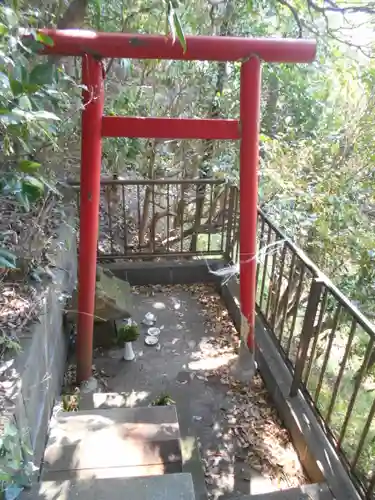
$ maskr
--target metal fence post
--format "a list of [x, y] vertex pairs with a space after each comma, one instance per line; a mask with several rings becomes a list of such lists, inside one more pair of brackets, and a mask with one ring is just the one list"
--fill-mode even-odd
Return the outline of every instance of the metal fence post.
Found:
[[319, 278], [314, 278], [311, 284], [308, 300], [303, 322], [297, 356], [292, 384], [291, 383], [290, 396], [292, 397], [296, 396], [299, 388], [302, 377], [310, 342], [314, 334], [314, 328], [315, 320], [322, 293], [323, 283]]
[[236, 187], [230, 185], [229, 190], [228, 210], [227, 215], [227, 226], [225, 248], [225, 256], [229, 261], [233, 259], [233, 244], [232, 244], [234, 220], [236, 208], [235, 202], [237, 195]]

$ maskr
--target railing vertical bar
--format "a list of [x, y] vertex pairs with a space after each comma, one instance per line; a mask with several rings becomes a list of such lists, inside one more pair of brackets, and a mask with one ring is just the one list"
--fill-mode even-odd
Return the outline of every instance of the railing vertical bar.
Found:
[[262, 307], [264, 298], [264, 292], [266, 280], [267, 273], [268, 257], [268, 251], [269, 251], [267, 247], [270, 245], [271, 241], [272, 232], [270, 227], [268, 225], [268, 233], [266, 243], [266, 248], [264, 256], [260, 250], [258, 257], [259, 261], [259, 265], [261, 261], [264, 257], [263, 266], [263, 268], [262, 281], [259, 302], [259, 307], [262, 311]]
[[[225, 225], [226, 223], [228, 228], [229, 224], [229, 214], [228, 197], [228, 186], [226, 183], [224, 186], [224, 201], [223, 206], [222, 223], [221, 228], [220, 249], [220, 253], [223, 254], [224, 252], [224, 245]], [[229, 257], [229, 253], [225, 252], [227, 253], [227, 258]]]
[[[262, 218], [261, 223], [260, 234], [257, 249], [258, 247], [257, 254], [259, 255], [261, 251], [264, 235], [265, 222]], [[257, 264], [256, 275], [256, 287], [258, 291], [259, 285], [259, 284], [260, 262], [258, 258]], [[258, 217], [258, 222], [259, 220], [259, 215]], [[259, 299], [261, 296], [260, 294]]]
[[[99, 232], [97, 240], [97, 256], [98, 256], [100, 251], [101, 229], [102, 224], [101, 216], [102, 206], [101, 202], [102, 198], [102, 191], [101, 189], [100, 196], [100, 204], [99, 211], [100, 209], [99, 216]], [[80, 210], [78, 206], [78, 212], [76, 213], [80, 213]], [[81, 231], [78, 231], [78, 237], [80, 232]], [[79, 244], [78, 246], [78, 251], [79, 249]], [[107, 216], [107, 214], [104, 215]]]
[[275, 291], [274, 288], [274, 277], [276, 266], [276, 260], [278, 249], [276, 244], [278, 240], [277, 235], [275, 235], [275, 246], [272, 250], [272, 262], [270, 280], [268, 298], [266, 307], [265, 316], [268, 322], [269, 320], [269, 313], [272, 300], [274, 296]]
[[142, 250], [141, 249], [141, 217], [140, 198], [140, 184], [137, 184], [137, 213], [138, 219], [137, 223], [138, 227], [138, 251]]
[[225, 252], [229, 260], [234, 261], [234, 243], [233, 245], [234, 238], [233, 234], [235, 223], [235, 211], [236, 189], [233, 187], [229, 187], [228, 211], [228, 215], [226, 237], [225, 248]]
[[353, 317], [349, 335], [343, 358], [340, 365], [340, 369], [337, 377], [335, 383], [332, 393], [330, 404], [325, 418], [326, 423], [329, 425], [334, 407], [336, 402], [337, 397], [339, 388], [343, 377], [352, 344], [357, 326], [357, 322]]
[[153, 182], [151, 185], [152, 192], [151, 190], [152, 210], [152, 221], [151, 225], [150, 244], [151, 252], [153, 253], [155, 252], [155, 248], [156, 228], [157, 224], [155, 208], [155, 185]]
[[284, 293], [286, 294], [285, 297], [285, 304], [283, 308], [281, 321], [279, 326], [280, 330], [278, 338], [280, 345], [283, 335], [284, 325], [285, 323], [288, 309], [288, 305], [290, 290], [290, 284], [292, 280], [293, 275], [295, 271], [295, 267], [296, 255], [293, 253], [292, 255], [290, 269], [287, 286]]
[[267, 248], [271, 242], [271, 240], [272, 232], [270, 227], [268, 227], [268, 232], [266, 245], [266, 249], [264, 254], [262, 254], [262, 250], [259, 254], [257, 259], [259, 263], [263, 260], [263, 264], [262, 283], [260, 291], [259, 304], [259, 309], [262, 310], [264, 297], [264, 292], [266, 284], [267, 273], [268, 259], [268, 250]]
[[330, 332], [329, 337], [328, 343], [323, 361], [317, 386], [314, 395], [314, 401], [316, 405], [319, 397], [323, 382], [331, 351], [336, 332], [337, 327], [342, 309], [341, 304], [338, 304], [336, 310], [332, 327]]
[[184, 251], [183, 244], [184, 246], [184, 222], [185, 204], [184, 187], [185, 186], [181, 185], [181, 192], [180, 190], [181, 196], [181, 207], [182, 205], [180, 224], [181, 237], [180, 242], [180, 250], [182, 254]]
[[76, 197], [77, 209], [77, 213], [79, 213], [80, 209], [80, 191], [77, 191]]
[[[76, 196], [77, 210], [77, 214], [81, 213], [80, 212], [80, 192], [78, 189]], [[99, 253], [100, 235], [98, 236], [97, 245], [97, 254]], [[80, 231], [78, 230], [76, 234], [77, 236], [77, 248], [79, 248], [79, 235]], [[100, 233], [100, 218], [99, 220], [99, 232]]]
[[[234, 193], [233, 216], [233, 221], [231, 239], [230, 243], [231, 247], [232, 259], [234, 263], [238, 263], [239, 251], [239, 247], [237, 235], [238, 235], [239, 217], [238, 211], [239, 207], [239, 190], [236, 188], [234, 188]], [[237, 242], [237, 247], [236, 245]]]
[[[210, 187], [209, 204], [209, 214], [208, 223], [211, 228], [212, 222], [213, 208], [213, 187], [212, 183]], [[211, 239], [212, 235], [210, 230], [208, 234], [207, 246], [207, 250], [210, 251], [211, 249]]]
[[296, 396], [301, 382], [310, 342], [314, 332], [314, 326], [316, 315], [321, 298], [322, 290], [322, 282], [317, 279], [313, 279], [311, 285], [301, 333], [300, 341], [297, 353], [294, 374], [290, 392], [291, 397]]
[[236, 202], [235, 215], [236, 229], [233, 235], [233, 239], [235, 248], [235, 260], [239, 265], [240, 257], [240, 251], [239, 236], [240, 216], [239, 209], [239, 205], [240, 193], [238, 189], [236, 191]]
[[112, 186], [107, 187], [107, 201], [106, 199], [107, 204], [107, 208], [108, 226], [109, 235], [110, 239], [110, 243], [111, 253], [115, 253], [114, 250], [113, 232], [112, 223], [112, 213], [111, 202]]
[[295, 328], [298, 312], [298, 307], [300, 303], [301, 294], [302, 294], [303, 281], [305, 274], [305, 266], [303, 265], [300, 272], [300, 278], [296, 294], [293, 318], [292, 319], [292, 323], [290, 329], [287, 345], [286, 353], [288, 358], [289, 358]]
[[166, 235], [167, 240], [166, 245], [167, 252], [169, 252], [169, 247], [170, 227], [170, 185], [171, 184], [167, 183], [167, 191], [166, 195], [167, 199], [167, 212]]
[[320, 311], [317, 325], [314, 328], [313, 335], [314, 341], [310, 352], [308, 364], [306, 370], [304, 374], [303, 380], [306, 385], [310, 375], [313, 363], [315, 357], [315, 353], [319, 339], [319, 335], [325, 312], [328, 295], [328, 291], [326, 287], [324, 287], [324, 291], [322, 299], [320, 305]]
[[282, 284], [284, 269], [286, 253], [286, 247], [285, 242], [283, 245], [280, 265], [278, 282], [277, 285], [277, 290], [275, 298], [275, 302], [273, 311], [272, 316], [271, 325], [273, 330], [275, 330], [276, 319], [279, 306], [280, 295], [282, 286]]
[[354, 457], [350, 465], [351, 465], [351, 470], [354, 472], [361, 454], [362, 453], [364, 444], [370, 428], [370, 426], [374, 418], [375, 414], [375, 398], [374, 400], [369, 413], [360, 438]]
[[343, 440], [344, 440], [347, 428], [354, 406], [357, 397], [362, 381], [367, 369], [371, 356], [373, 352], [374, 348], [375, 339], [371, 338], [366, 351], [364, 359], [359, 372], [356, 377], [353, 392], [348, 406], [342, 426], [340, 434], [338, 441], [338, 447], [341, 448]]
[[122, 201], [121, 199], [122, 205], [123, 225], [123, 236], [124, 254], [127, 255], [128, 244], [127, 237], [127, 227], [126, 206], [126, 199], [125, 190], [125, 186], [124, 184], [120, 187], [122, 187]]

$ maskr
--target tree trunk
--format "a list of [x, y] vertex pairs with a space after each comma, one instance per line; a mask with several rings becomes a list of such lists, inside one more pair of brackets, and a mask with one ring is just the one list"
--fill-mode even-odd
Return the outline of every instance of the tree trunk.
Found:
[[57, 23], [57, 29], [78, 29], [82, 27], [84, 23], [87, 12], [88, 4], [88, 0], [72, 0], [69, 5], [67, 9]]
[[269, 82], [268, 93], [263, 120], [263, 125], [265, 133], [270, 137], [275, 137], [277, 130], [277, 107], [279, 92], [279, 82], [276, 74], [272, 73], [274, 74], [270, 75]]
[[[151, 200], [152, 191], [155, 189], [155, 185], [150, 185], [153, 187], [146, 186], [141, 220], [139, 222], [139, 245], [142, 246], [145, 242], [145, 238], [146, 230], [148, 226], [149, 212], [150, 205], [153, 200]], [[152, 182], [154, 179], [154, 169], [156, 156], [155, 145], [155, 141], [148, 144], [148, 177]], [[154, 207], [151, 208], [154, 210]]]
[[[218, 96], [221, 96], [223, 92], [226, 76], [226, 63], [221, 61], [218, 65], [218, 70], [215, 89], [214, 97], [212, 101], [209, 117], [212, 118], [220, 118], [220, 104], [218, 100]], [[215, 146], [213, 140], [207, 140], [205, 143], [205, 148], [201, 164], [199, 170], [199, 179], [206, 179], [210, 177], [212, 171], [211, 167], [211, 163], [214, 153]], [[203, 214], [204, 204], [206, 193], [206, 184], [197, 184], [196, 193], [195, 227], [196, 229], [201, 225], [201, 221]], [[234, 10], [233, 0], [227, 0], [225, 13], [220, 31], [220, 36], [229, 36], [232, 17]], [[197, 251], [197, 247], [198, 235], [196, 230], [192, 236], [190, 247], [190, 251], [195, 252]]]

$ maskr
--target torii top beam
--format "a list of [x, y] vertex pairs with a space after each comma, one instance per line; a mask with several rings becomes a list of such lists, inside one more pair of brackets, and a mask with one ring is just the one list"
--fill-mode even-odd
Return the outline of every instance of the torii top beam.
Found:
[[316, 51], [316, 44], [315, 40], [273, 38], [269, 39], [256, 38], [209, 36], [186, 36], [187, 49], [185, 53], [179, 41], [173, 42], [170, 38], [160, 35], [151, 35], [95, 32], [84, 30], [58, 30], [42, 29], [41, 32], [49, 36], [54, 42], [54, 47], [48, 47], [44, 50], [45, 54], [64, 56], [80, 56], [86, 54], [101, 58], [158, 59], [181, 60], [220, 61], [244, 61], [251, 56], [256, 55], [263, 61], [271, 63], [309, 63], [315, 59]]

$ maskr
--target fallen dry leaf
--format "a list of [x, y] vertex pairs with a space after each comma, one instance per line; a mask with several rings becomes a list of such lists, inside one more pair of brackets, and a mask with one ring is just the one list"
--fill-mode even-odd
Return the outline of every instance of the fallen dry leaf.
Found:
[[[291, 444], [287, 430], [283, 427], [261, 378], [258, 374], [249, 385], [245, 385], [239, 381], [234, 379], [226, 365], [216, 370], [215, 374], [223, 385], [229, 386], [228, 394], [232, 397], [233, 408], [224, 415], [229, 427], [228, 432], [245, 453], [247, 462], [251, 467], [277, 482], [279, 488], [283, 489], [304, 484], [308, 481], [304, 473], [296, 452]], [[203, 313], [205, 320], [206, 331], [216, 356], [229, 352], [236, 353], [240, 342], [239, 336], [220, 297], [213, 287], [204, 285], [194, 286], [194, 293], [198, 295], [197, 300], [203, 308]], [[206, 461], [205, 465], [209, 485], [214, 483], [209, 471], [211, 464]]]

